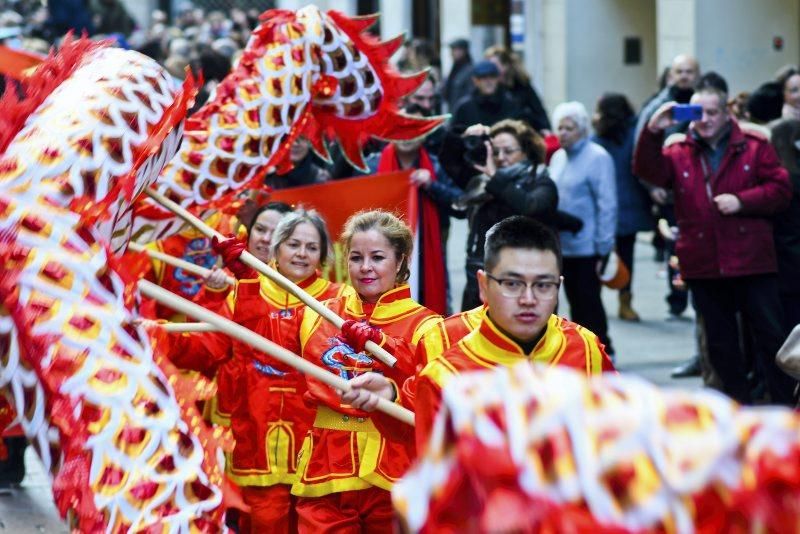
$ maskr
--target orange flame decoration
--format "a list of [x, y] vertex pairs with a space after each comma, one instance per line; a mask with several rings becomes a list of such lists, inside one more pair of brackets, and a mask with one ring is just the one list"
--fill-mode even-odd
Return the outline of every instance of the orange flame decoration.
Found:
[[14, 85], [8, 84], [4, 93], [0, 99], [0, 155], [4, 152], [10, 142], [22, 128], [29, 116], [37, 110], [54, 89], [71, 76], [88, 55], [108, 45], [107, 43], [92, 41], [88, 39], [75, 39], [71, 31], [65, 37], [58, 51], [52, 50], [46, 58], [25, 81], [22, 87], [25, 98], [20, 98]]

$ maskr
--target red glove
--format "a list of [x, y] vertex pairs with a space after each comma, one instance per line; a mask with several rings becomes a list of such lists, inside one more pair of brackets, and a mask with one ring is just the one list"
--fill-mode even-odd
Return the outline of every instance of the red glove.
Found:
[[346, 320], [342, 326], [341, 330], [342, 334], [341, 339], [357, 352], [363, 352], [367, 341], [372, 341], [379, 344], [382, 340], [382, 335], [380, 330], [364, 322], [358, 322], [354, 320]]
[[257, 272], [251, 267], [245, 264], [239, 259], [243, 251], [246, 251], [246, 241], [231, 237], [221, 241], [215, 235], [212, 239], [212, 248], [222, 259], [224, 264], [234, 275], [238, 279], [253, 279], [258, 277]]

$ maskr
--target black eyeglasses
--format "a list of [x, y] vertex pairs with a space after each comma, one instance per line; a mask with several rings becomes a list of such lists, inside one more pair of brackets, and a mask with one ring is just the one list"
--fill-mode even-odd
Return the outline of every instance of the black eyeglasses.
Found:
[[541, 300], [551, 300], [557, 296], [561, 282], [561, 278], [557, 281], [547, 280], [537, 280], [532, 282], [528, 282], [523, 280], [510, 278], [498, 278], [486, 273], [486, 276], [497, 283], [503, 296], [509, 298], [518, 298], [524, 294], [529, 287], [530, 287], [535, 297]]

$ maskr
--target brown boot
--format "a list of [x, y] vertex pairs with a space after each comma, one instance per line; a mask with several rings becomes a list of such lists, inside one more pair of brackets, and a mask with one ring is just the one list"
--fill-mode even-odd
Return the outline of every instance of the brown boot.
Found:
[[630, 291], [620, 291], [619, 296], [619, 310], [618, 315], [620, 319], [633, 322], [639, 322], [640, 318], [636, 311], [631, 307], [632, 295]]

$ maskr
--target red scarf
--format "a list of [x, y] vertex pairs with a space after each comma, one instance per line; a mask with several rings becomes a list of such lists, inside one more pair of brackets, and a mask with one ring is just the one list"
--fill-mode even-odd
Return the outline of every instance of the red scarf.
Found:
[[[429, 309], [441, 315], [446, 314], [446, 276], [441, 238], [441, 231], [438, 208], [430, 197], [424, 194], [419, 194], [420, 213], [422, 224], [419, 230], [421, 255], [419, 265], [424, 266], [420, 278], [422, 290], [421, 295], [421, 303]], [[402, 170], [397, 158], [395, 146], [390, 143], [382, 151], [377, 170], [380, 173], [397, 171]], [[432, 162], [426, 150], [420, 146], [418, 155], [419, 163], [418, 168], [428, 170], [433, 180], [437, 180]]]

